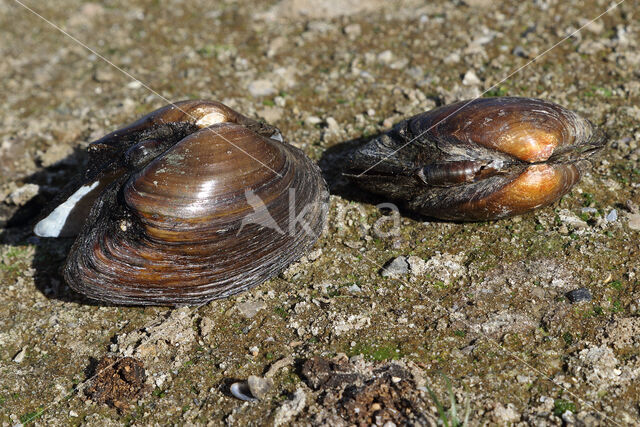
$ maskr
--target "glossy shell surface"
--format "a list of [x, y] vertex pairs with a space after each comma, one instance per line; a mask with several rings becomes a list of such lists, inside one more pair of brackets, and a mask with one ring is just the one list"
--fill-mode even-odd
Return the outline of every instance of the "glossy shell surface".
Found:
[[325, 223], [328, 194], [317, 166], [298, 149], [275, 138], [280, 135], [275, 129], [248, 119], [220, 104], [206, 101], [188, 101], [158, 110], [131, 125], [106, 136], [90, 146], [92, 157], [87, 179], [107, 181], [106, 187], [97, 198], [85, 223], [68, 256], [64, 270], [65, 278], [72, 288], [92, 298], [118, 304], [197, 304], [236, 293], [263, 282], [300, 257], [318, 238]]
[[569, 191], [591, 165], [589, 158], [604, 146], [605, 138], [590, 122], [571, 111], [551, 102], [528, 98], [505, 97], [501, 98], [484, 98], [452, 104], [415, 116], [396, 125], [393, 129], [353, 151], [346, 173], [365, 189], [404, 202], [407, 207], [424, 215], [443, 219], [465, 221], [492, 220], [520, 214], [553, 203]]

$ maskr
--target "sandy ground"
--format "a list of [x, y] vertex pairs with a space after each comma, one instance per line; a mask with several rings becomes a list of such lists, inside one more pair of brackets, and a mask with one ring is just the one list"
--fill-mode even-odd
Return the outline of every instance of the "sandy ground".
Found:
[[[194, 424], [379, 423], [431, 424], [439, 417], [427, 386], [449, 407], [445, 378], [451, 382], [459, 411], [469, 400], [471, 424], [632, 425], [640, 423], [640, 328], [639, 213], [640, 27], [636, 1], [630, 0], [573, 34], [615, 3], [607, 1], [485, 1], [430, 2], [306, 0], [201, 2], [26, 2], [42, 19], [12, 0], [0, 1], [0, 93], [0, 234], [0, 424]], [[328, 232], [306, 257], [269, 282], [237, 296], [198, 307], [117, 307], [93, 303], [67, 288], [59, 272], [71, 241], [34, 238], [29, 226], [44, 203], [83, 168], [87, 143], [168, 102], [190, 98], [213, 99], [279, 127], [288, 140], [324, 166], [332, 192]], [[547, 98], [583, 114], [606, 132], [610, 142], [590, 174], [557, 204], [507, 221], [467, 224], [428, 221], [403, 212], [393, 235], [380, 234], [393, 220], [375, 207], [381, 200], [353, 193], [331, 168], [331, 154], [343, 144], [375, 135], [404, 118], [441, 104], [477, 96], [496, 83], [490, 94]], [[96, 365], [105, 356], [135, 356], [145, 367], [144, 386], [118, 409], [89, 397]], [[229, 385], [253, 375], [263, 382], [264, 393], [258, 402], [243, 402], [229, 395]], [[381, 266], [397, 258], [395, 275], [380, 275]], [[567, 298], [567, 293], [580, 289], [585, 301]]]

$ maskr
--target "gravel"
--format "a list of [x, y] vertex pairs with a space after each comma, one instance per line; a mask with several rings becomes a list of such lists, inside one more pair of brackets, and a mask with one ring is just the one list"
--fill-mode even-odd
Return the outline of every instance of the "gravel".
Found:
[[566, 295], [568, 299], [569, 299], [571, 303], [577, 303], [587, 301], [591, 301], [593, 298], [591, 293], [589, 289], [585, 288], [580, 288], [568, 292]]
[[[558, 425], [573, 420], [576, 425], [638, 425], [638, 345], [640, 194], [640, 108], [640, 26], [633, 2], [626, 2], [545, 53], [611, 5], [600, 1], [536, 2], [469, 0], [463, 2], [278, 0], [157, 4], [137, 1], [104, 5], [63, 0], [54, 4], [33, 2], [29, 6], [137, 79], [130, 78], [14, 2], [0, 2], [1, 45], [0, 218], [0, 237], [0, 425], [12, 425], [32, 419], [38, 425], [201, 424], [321, 424], [324, 415], [345, 414], [345, 403], [376, 416], [371, 393], [326, 403], [305, 381], [298, 367], [311, 358], [344, 354], [350, 370], [359, 373], [365, 391], [394, 390], [393, 381], [376, 381], [376, 370], [402, 362], [416, 383], [400, 383], [407, 395], [419, 396], [429, 420], [438, 419], [426, 385], [448, 406], [450, 389], [460, 411], [469, 397], [472, 424]], [[95, 304], [69, 290], [60, 272], [72, 241], [34, 238], [29, 224], [48, 200], [84, 169], [86, 144], [164, 104], [188, 98], [216, 99], [249, 116], [272, 122], [285, 138], [321, 165], [332, 192], [328, 228], [311, 252], [281, 275], [249, 291], [199, 307], [121, 307]], [[472, 98], [494, 85], [489, 94], [546, 98], [581, 113], [604, 131], [612, 141], [572, 191], [551, 206], [517, 218], [485, 223], [436, 222], [400, 210], [397, 218], [375, 207], [384, 201], [353, 189], [337, 169], [339, 153], [408, 117], [439, 105]], [[125, 415], [80, 393], [97, 361], [110, 357], [134, 357], [144, 364], [148, 389]], [[248, 404], [229, 396], [228, 385], [253, 376], [261, 378], [280, 360], [287, 361], [272, 374], [273, 387], [262, 400]], [[569, 296], [579, 286], [592, 296], [574, 304]], [[502, 81], [535, 57], [536, 61]]]

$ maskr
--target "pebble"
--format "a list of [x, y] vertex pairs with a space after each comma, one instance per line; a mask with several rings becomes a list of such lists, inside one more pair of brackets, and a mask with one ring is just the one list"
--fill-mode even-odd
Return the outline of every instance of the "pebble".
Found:
[[393, 54], [390, 50], [386, 50], [382, 52], [377, 56], [378, 61], [384, 64], [388, 64], [392, 62], [393, 58]]
[[592, 295], [588, 288], [579, 288], [568, 292], [565, 294], [571, 303], [577, 303], [587, 301], [592, 301]]
[[482, 84], [482, 82], [478, 76], [476, 74], [474, 70], [468, 70], [465, 74], [462, 81], [462, 84], [466, 86], [478, 86]]
[[276, 89], [274, 88], [273, 84], [270, 80], [264, 79], [259, 79], [253, 81], [249, 84], [248, 89], [251, 95], [255, 97], [267, 96], [272, 95], [276, 93]]
[[284, 112], [282, 108], [278, 107], [273, 107], [269, 106], [261, 109], [257, 111], [257, 115], [261, 117], [268, 123], [272, 124], [281, 120]]
[[532, 296], [537, 299], [539, 300], [543, 300], [545, 296], [545, 292], [542, 288], [538, 287], [535, 287], [531, 292]]
[[9, 194], [5, 201], [10, 204], [21, 206], [25, 204], [30, 200], [37, 194], [39, 190], [39, 186], [35, 184], [29, 183], [18, 188]]
[[142, 82], [138, 81], [139, 80], [135, 80], [130, 82], [125, 86], [129, 89], [138, 89], [142, 87], [143, 86]]
[[412, 276], [421, 276], [425, 274], [427, 270], [427, 265], [426, 261], [419, 257], [415, 256], [411, 256], [407, 258], [408, 265], [409, 263], [410, 271]]
[[357, 293], [361, 292], [361, 288], [358, 285], [354, 284], [348, 287], [348, 291], [352, 293]]
[[617, 211], [616, 209], [612, 209], [606, 216], [605, 219], [609, 222], [613, 222], [617, 221], [618, 217]]
[[94, 79], [98, 82], [109, 82], [113, 80], [114, 79], [114, 75], [112, 71], [111, 70], [103, 69], [99, 69], [95, 71], [94, 75]]
[[313, 126], [322, 122], [322, 121], [323, 120], [316, 116], [307, 116], [305, 120], [305, 123], [307, 123]]
[[344, 27], [343, 32], [351, 39], [358, 37], [361, 33], [361, 27], [359, 24], [355, 23], [354, 24], [350, 24]]
[[628, 216], [628, 225], [630, 229], [635, 230], [640, 230], [640, 214], [631, 214], [629, 215]]
[[26, 348], [22, 348], [14, 357], [12, 360], [16, 363], [21, 363], [25, 359], [26, 353]]
[[522, 46], [517, 46], [513, 49], [512, 53], [513, 55], [524, 58], [528, 58], [528, 56]]
[[326, 122], [329, 130], [333, 132], [337, 132], [339, 130], [339, 126], [337, 120], [332, 117], [327, 117]]
[[446, 56], [443, 60], [444, 63], [448, 65], [455, 64], [460, 62], [461, 58], [460, 54], [457, 52], [451, 52], [450, 54]]
[[253, 375], [248, 378], [247, 382], [249, 389], [251, 393], [255, 398], [260, 399], [264, 398], [269, 391], [273, 388], [273, 380], [270, 378], [265, 378]]
[[558, 214], [559, 219], [565, 224], [571, 226], [575, 228], [588, 228], [588, 223], [583, 220], [575, 215], [570, 211], [566, 209], [562, 209]]
[[259, 300], [255, 300], [251, 301], [247, 301], [242, 303], [237, 304], [237, 308], [242, 316], [248, 319], [250, 319], [255, 316], [258, 312], [266, 307], [266, 305], [263, 301]]
[[[74, 151], [72, 146], [64, 144], [55, 144], [48, 148], [43, 152], [37, 152], [37, 159], [43, 167], [48, 167], [64, 160], [71, 157]], [[70, 164], [73, 163], [72, 158], [66, 162]]]
[[386, 264], [382, 269], [380, 274], [385, 277], [397, 278], [401, 276], [409, 273], [409, 264], [405, 256], [399, 256]]

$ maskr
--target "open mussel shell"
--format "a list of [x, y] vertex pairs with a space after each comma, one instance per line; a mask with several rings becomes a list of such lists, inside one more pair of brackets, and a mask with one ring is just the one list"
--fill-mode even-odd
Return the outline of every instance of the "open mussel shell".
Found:
[[[65, 264], [64, 275], [71, 288], [92, 298], [112, 303], [142, 305], [171, 304], [196, 304], [234, 294], [263, 282], [300, 257], [319, 238], [326, 220], [328, 193], [318, 167], [298, 149], [281, 141], [281, 137], [275, 128], [255, 122], [218, 103], [203, 101], [187, 101], [157, 110], [132, 125], [107, 135], [90, 146], [90, 166], [80, 189], [95, 186], [100, 189]], [[67, 226], [48, 220], [51, 214], [35, 228], [44, 236], [51, 227], [62, 230]], [[68, 214], [62, 222], [73, 222]]]
[[569, 191], [591, 165], [590, 157], [604, 146], [606, 137], [587, 120], [556, 104], [538, 99], [509, 97], [475, 99], [445, 106], [423, 113], [401, 122], [388, 132], [349, 153], [348, 168], [344, 173], [366, 190], [403, 202], [407, 208], [426, 216], [449, 220], [468, 221], [490, 220], [514, 216], [553, 203]]

